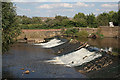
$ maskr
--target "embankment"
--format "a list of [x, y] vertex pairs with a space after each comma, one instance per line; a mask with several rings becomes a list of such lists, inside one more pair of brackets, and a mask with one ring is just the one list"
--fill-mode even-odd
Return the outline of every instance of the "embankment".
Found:
[[[16, 39], [24, 39], [25, 37], [30, 41], [40, 42], [44, 40], [44, 38], [48, 38], [52, 37], [63, 34], [61, 33], [62, 29], [35, 29], [31, 30], [27, 29], [23, 29], [21, 35], [17, 37], [19, 38]], [[98, 32], [99, 31], [102, 35], [103, 33], [104, 37], [120, 37], [120, 33], [119, 30], [120, 32], [120, 27], [117, 26], [113, 27], [103, 26], [98, 27], [100, 28], [79, 28], [79, 31], [83, 31], [83, 30], [88, 32], [89, 34]]]

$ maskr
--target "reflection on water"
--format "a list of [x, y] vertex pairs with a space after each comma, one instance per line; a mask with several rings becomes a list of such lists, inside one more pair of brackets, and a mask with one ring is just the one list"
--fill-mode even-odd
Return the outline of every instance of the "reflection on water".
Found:
[[[17, 43], [19, 44], [15, 44], [10, 50], [10, 51], [5, 54], [3, 54], [3, 77], [6, 78], [4, 77], [13, 78], [79, 78], [86, 77], [84, 76], [78, 72], [76, 72], [74, 68], [70, 68], [60, 65], [54, 65], [43, 62], [46, 60], [52, 59], [52, 58], [56, 56], [54, 55], [52, 50], [50, 49], [45, 49], [40, 46], [31, 45], [22, 43]], [[25, 71], [28, 70], [31, 72], [28, 74], [23, 74], [24, 71]], [[25, 70], [21, 70], [21, 68], [24, 68]], [[32, 72], [33, 71], [35, 72]]]
[[98, 39], [85, 38], [78, 38], [79, 41], [85, 41], [89, 43], [87, 44], [91, 44], [89, 45], [97, 47], [99, 48], [103, 48], [106, 49], [107, 47], [107, 49], [111, 47], [113, 48], [113, 51], [120, 53], [120, 45], [119, 47], [120, 43], [119, 44], [120, 40], [120, 39], [112, 38], [102, 38], [100, 39], [96, 38]]

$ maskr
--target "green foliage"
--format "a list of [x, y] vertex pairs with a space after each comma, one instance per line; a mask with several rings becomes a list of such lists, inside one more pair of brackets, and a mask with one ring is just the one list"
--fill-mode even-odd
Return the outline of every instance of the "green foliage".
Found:
[[67, 16], [63, 16], [57, 15], [59, 16], [55, 16], [55, 20], [61, 21], [65, 19], [68, 19]]
[[70, 35], [74, 35], [80, 30], [73, 28], [71, 29], [67, 29], [65, 32], [65, 34]]
[[85, 15], [84, 13], [80, 13], [76, 14], [75, 15], [73, 18], [74, 19], [70, 19], [66, 16], [59, 16], [61, 15], [55, 16], [55, 19], [52, 19], [48, 18], [47, 20], [43, 21], [42, 21], [41, 17], [34, 17], [30, 18], [26, 16], [18, 16], [20, 23], [23, 26], [20, 26], [24, 29], [59, 29], [65, 27], [65, 28], [80, 27], [85, 27], [96, 28], [100, 26], [108, 26], [109, 22], [112, 21], [116, 27], [117, 25], [118, 27], [118, 16], [119, 18], [118, 12], [110, 11], [109, 13], [105, 13], [105, 12], [96, 16], [92, 13], [93, 14]]
[[119, 53], [115, 52], [110, 53], [114, 56], [119, 56]]
[[80, 37], [84, 37], [84, 38], [88, 37], [88, 32], [86, 31], [79, 31], [81, 32], [77, 32], [76, 35], [76, 36]]
[[119, 7], [118, 16], [118, 24], [120, 27], [120, 9]]
[[117, 26], [118, 24], [118, 13], [113, 11], [110, 11], [109, 14], [111, 23], [112, 21], [114, 25]]
[[87, 27], [86, 16], [85, 17], [84, 13], [79, 13], [74, 16], [74, 20], [76, 23], [76, 25], [74, 26], [79, 27]]
[[76, 19], [81, 18], [86, 19], [86, 17], [84, 13], [77, 13], [79, 14], [75, 14], [74, 19]]
[[17, 37], [20, 33], [20, 28], [18, 24], [19, 22], [17, 16], [16, 18], [15, 6], [14, 8], [13, 3], [9, 2], [2, 2], [2, 29], [3, 27], [2, 35], [2, 42], [3, 40], [2, 45], [2, 51], [4, 52], [8, 50], [9, 49], [9, 45], [13, 43], [16, 39]]
[[86, 19], [87, 23], [87, 27], [88, 26], [92, 28], [94, 28], [98, 27], [95, 15], [94, 14], [91, 14], [87, 15], [87, 21]]
[[65, 32], [65, 34], [75, 36], [80, 37], [84, 37], [84, 38], [88, 37], [88, 32], [86, 31], [79, 31], [79, 29], [73, 28], [71, 29], [67, 29]]
[[108, 26], [109, 21], [109, 17], [110, 17], [108, 13], [103, 13], [97, 16], [98, 25], [101, 26]]

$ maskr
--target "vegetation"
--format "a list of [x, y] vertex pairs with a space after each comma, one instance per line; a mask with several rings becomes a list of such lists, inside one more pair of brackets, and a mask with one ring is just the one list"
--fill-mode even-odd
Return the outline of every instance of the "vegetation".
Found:
[[88, 37], [88, 32], [86, 31], [79, 31], [79, 29], [75, 28], [70, 28], [72, 29], [68, 29], [63, 33], [69, 36], [81, 37], [85, 38]]
[[77, 36], [85, 38], [88, 37], [88, 32], [86, 31], [79, 31], [81, 32], [77, 32], [76, 35]]
[[15, 6], [14, 8], [13, 3], [9, 2], [2, 2], [2, 51], [4, 52], [8, 50], [9, 49], [9, 45], [13, 43], [16, 39], [16, 38], [20, 33], [20, 28], [18, 24], [19, 24], [19, 22], [16, 16]]
[[119, 10], [118, 12], [110, 11], [109, 13], [105, 13], [105, 12], [100, 14], [97, 16], [96, 17], [93, 13], [91, 14], [85, 15], [84, 13], [80, 13], [80, 12], [73, 17], [73, 19], [70, 19], [66, 16], [59, 16], [61, 15], [55, 16], [55, 19], [51, 19], [49, 17], [47, 20], [43, 21], [42, 20], [40, 17], [34, 17], [30, 18], [26, 16], [22, 15], [24, 16], [17, 16], [19, 19], [20, 23], [19, 23], [22, 29], [57, 29], [65, 27], [64, 28], [80, 27], [84, 27], [97, 28], [99, 26], [108, 26], [109, 24], [109, 22], [113, 22], [115, 26], [119, 26], [118, 25]]

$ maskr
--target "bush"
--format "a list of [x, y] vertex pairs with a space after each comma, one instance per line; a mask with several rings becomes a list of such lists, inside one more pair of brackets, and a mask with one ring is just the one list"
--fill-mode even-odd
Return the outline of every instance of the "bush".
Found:
[[88, 37], [88, 32], [86, 31], [79, 31], [81, 32], [77, 32], [76, 35], [76, 36], [81, 37]]
[[71, 29], [67, 29], [65, 32], [65, 34], [70, 35], [74, 35], [80, 30], [73, 28]]

